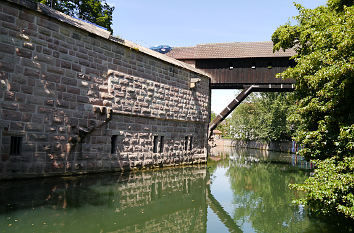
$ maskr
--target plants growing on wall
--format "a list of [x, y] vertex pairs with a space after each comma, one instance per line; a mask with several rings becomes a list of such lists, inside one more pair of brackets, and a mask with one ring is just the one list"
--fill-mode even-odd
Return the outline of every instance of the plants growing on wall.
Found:
[[77, 17], [81, 19], [86, 20], [95, 24], [103, 27], [107, 29], [108, 31], [113, 32], [112, 25], [112, 15], [115, 7], [109, 5], [105, 0], [70, 0], [66, 1], [56, 0], [36, 0], [36, 1], [49, 6], [56, 10], [57, 10], [71, 16]]

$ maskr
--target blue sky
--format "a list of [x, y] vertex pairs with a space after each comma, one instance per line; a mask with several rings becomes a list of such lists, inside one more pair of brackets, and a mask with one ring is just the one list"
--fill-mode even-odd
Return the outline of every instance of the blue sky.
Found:
[[[290, 21], [293, 22], [292, 17], [297, 15], [297, 11], [293, 4], [293, 0], [196, 0], [105, 0], [110, 4], [115, 6], [115, 10], [113, 16], [113, 25], [114, 35], [126, 39], [146, 47], [151, 47], [157, 45], [169, 45], [173, 47], [182, 46], [192, 46], [202, 43], [213, 43], [251, 41], [270, 41], [271, 36], [278, 26]], [[237, 91], [233, 90], [212, 90], [212, 111], [219, 113], [234, 97]], [[326, 0], [297, 0], [297, 2], [308, 8], [313, 8], [326, 3]]]

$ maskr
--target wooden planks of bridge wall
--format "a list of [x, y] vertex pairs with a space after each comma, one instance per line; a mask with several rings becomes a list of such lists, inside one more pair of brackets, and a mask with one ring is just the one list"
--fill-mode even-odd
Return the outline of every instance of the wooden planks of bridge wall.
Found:
[[287, 79], [287, 80], [276, 78], [276, 74], [282, 72], [289, 67], [293, 66], [293, 62], [287, 57], [278, 57], [274, 58], [253, 58], [231, 59], [202, 59], [196, 60], [196, 68], [200, 69], [211, 75], [212, 79], [211, 84], [211, 89], [231, 89], [235, 88], [239, 89], [243, 89], [244, 85], [259, 84], [293, 84], [295, 80]]

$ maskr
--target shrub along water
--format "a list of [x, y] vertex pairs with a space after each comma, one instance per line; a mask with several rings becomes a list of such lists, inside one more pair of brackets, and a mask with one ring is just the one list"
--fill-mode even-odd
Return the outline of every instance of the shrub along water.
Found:
[[296, 135], [296, 141], [302, 144], [304, 148], [298, 152], [307, 159], [315, 160], [317, 166], [313, 175], [304, 184], [292, 185], [293, 188], [306, 191], [307, 196], [299, 202], [306, 204], [317, 214], [328, 216], [335, 216], [352, 222], [354, 218], [354, 175], [353, 171], [354, 139], [354, 62], [354, 8], [352, 0], [328, 0], [327, 5], [318, 7], [314, 9], [305, 9], [300, 4], [295, 4], [300, 14], [294, 18], [299, 22], [294, 26], [288, 24], [281, 26], [274, 32], [272, 39], [274, 46], [274, 50], [286, 49], [292, 47], [296, 49], [297, 54], [294, 58], [297, 65], [281, 73], [279, 77], [296, 79], [296, 89], [294, 96], [296, 101], [295, 110], [291, 117], [291, 121], [297, 125]]

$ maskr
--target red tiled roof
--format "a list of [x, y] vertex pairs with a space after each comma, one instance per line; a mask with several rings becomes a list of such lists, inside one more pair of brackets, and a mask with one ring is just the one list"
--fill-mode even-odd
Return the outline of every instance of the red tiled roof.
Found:
[[240, 42], [224, 43], [204, 44], [200, 44], [193, 47], [176, 47], [171, 50], [167, 55], [176, 59], [197, 59], [220, 58], [241, 58], [264, 57], [290, 57], [296, 54], [293, 49], [289, 49], [285, 51], [280, 50], [273, 53], [273, 44], [270, 40], [269, 42]]

